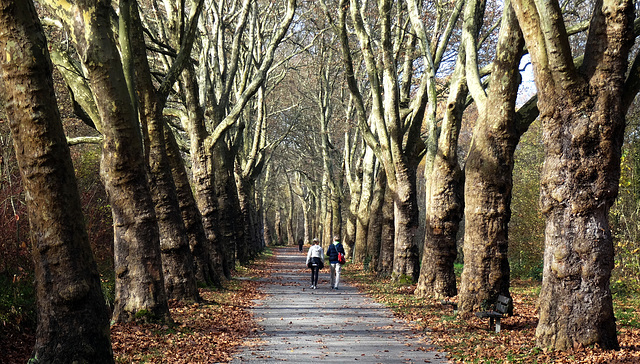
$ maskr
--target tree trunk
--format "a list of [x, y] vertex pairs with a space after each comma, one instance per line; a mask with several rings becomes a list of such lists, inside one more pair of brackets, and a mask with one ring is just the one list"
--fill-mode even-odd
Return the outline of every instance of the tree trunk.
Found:
[[426, 218], [424, 243], [420, 276], [416, 290], [415, 295], [419, 297], [431, 296], [437, 298], [451, 297], [457, 295], [456, 278], [454, 271], [454, 265], [457, 255], [457, 236], [464, 206], [463, 186], [464, 176], [459, 166], [457, 150], [460, 127], [468, 93], [465, 75], [464, 47], [460, 47], [456, 67], [452, 76], [449, 96], [437, 144], [437, 149], [433, 156], [432, 163], [425, 163], [426, 197]]
[[372, 149], [367, 147], [362, 164], [362, 176], [361, 180], [362, 184], [356, 220], [356, 226], [355, 247], [354, 262], [361, 263], [370, 258], [373, 252], [367, 250], [367, 237], [370, 214], [370, 207], [372, 195], [373, 181], [374, 177], [375, 157]]
[[[345, 142], [344, 151], [344, 160], [346, 181], [349, 189], [349, 194], [350, 198], [345, 225], [345, 233], [342, 241], [347, 259], [352, 259], [355, 247], [356, 231], [356, 222], [360, 200], [362, 185], [361, 176], [363, 156], [362, 153], [357, 153], [356, 141], [358, 137], [352, 138], [349, 132], [345, 132], [344, 137]], [[346, 117], [352, 117], [349, 112]]]
[[220, 140], [213, 149], [213, 169], [216, 194], [218, 201], [218, 210], [217, 221], [219, 234], [216, 236], [219, 240], [218, 244], [224, 253], [226, 263], [224, 272], [227, 279], [231, 278], [231, 271], [235, 266], [237, 247], [244, 244], [244, 222], [240, 211], [240, 207], [234, 173], [234, 157], [232, 152], [224, 140]]
[[357, 212], [357, 208], [359, 204], [359, 195], [354, 189], [350, 189], [350, 198], [345, 225], [345, 232], [343, 240], [345, 252], [348, 260], [352, 258], [355, 246], [356, 226]]
[[263, 236], [265, 244], [265, 246], [271, 246], [273, 245], [272, 241], [271, 230], [268, 219], [268, 215], [265, 210], [265, 213], [263, 213]]
[[391, 276], [393, 271], [394, 255], [394, 208], [393, 193], [387, 186], [385, 189], [382, 211], [382, 226], [380, 238], [380, 255], [378, 267], [378, 271], [381, 276]]
[[[418, 297], [431, 296], [437, 298], [451, 297], [457, 295], [456, 278], [454, 271], [454, 265], [457, 255], [457, 235], [462, 214], [464, 201], [463, 196], [463, 181], [464, 177], [456, 160], [447, 160], [441, 152], [436, 156], [430, 178], [431, 187], [426, 190], [430, 196], [427, 206], [428, 210], [425, 230], [424, 247], [422, 255], [421, 273], [415, 293]], [[457, 143], [453, 143], [453, 147], [457, 148]]]
[[543, 279], [540, 297], [539, 322], [536, 332], [537, 346], [563, 350], [579, 346], [597, 345], [606, 349], [618, 349], [618, 344], [609, 282], [614, 260], [614, 248], [608, 221], [608, 212], [618, 193], [621, 150], [623, 140], [626, 110], [622, 103], [629, 52], [633, 38], [634, 1], [596, 1], [585, 49], [584, 62], [579, 70], [574, 67], [564, 25], [558, 3], [554, 1], [544, 9], [554, 21], [538, 16], [536, 7], [527, 0], [514, 0], [514, 5], [533, 63], [545, 149], [545, 159], [541, 180], [541, 210], [546, 217], [545, 246]]
[[180, 153], [178, 145], [173, 134], [169, 128], [165, 126], [165, 137], [167, 148], [167, 155], [170, 165], [175, 186], [181, 214], [193, 259], [195, 276], [197, 281], [206, 285], [221, 286], [220, 278], [217, 275], [209, 254], [210, 248], [203, 225], [202, 217], [196, 203], [191, 187], [186, 169]]
[[256, 256], [259, 251], [257, 247], [258, 243], [254, 241], [255, 236], [254, 233], [256, 221], [254, 221], [252, 211], [256, 210], [252, 205], [252, 198], [254, 195], [253, 187], [251, 183], [248, 179], [244, 179], [236, 173], [235, 175], [236, 181], [239, 204], [241, 213], [245, 222], [244, 226], [244, 236], [245, 234], [244, 244], [239, 244], [237, 252], [237, 258], [241, 265], [247, 264], [252, 258]]
[[465, 166], [465, 215], [464, 266], [459, 301], [460, 312], [464, 314], [483, 309], [494, 303], [500, 295], [509, 297], [510, 273], [508, 258], [508, 226], [511, 215], [512, 176], [515, 149], [520, 135], [516, 127], [517, 118], [515, 104], [520, 77], [518, 68], [524, 44], [521, 32], [511, 6], [507, 6], [504, 12], [497, 47], [497, 54], [490, 80], [491, 85], [486, 98], [486, 107], [480, 113], [475, 126], [474, 137]]
[[276, 245], [280, 246], [284, 245], [284, 239], [282, 231], [282, 215], [280, 210], [279, 208], [276, 210], [274, 226], [275, 224]]
[[418, 281], [420, 268], [419, 263], [418, 248], [415, 239], [415, 233], [418, 226], [418, 217], [417, 198], [415, 170], [401, 164], [396, 167], [395, 180], [395, 190], [391, 193], [394, 197], [394, 223], [395, 241], [392, 279], [408, 279], [414, 282]]
[[52, 78], [52, 66], [48, 56], [46, 40], [32, 1], [5, 1], [0, 7], [0, 44], [5, 51], [0, 56], [0, 77], [3, 101], [10, 126], [17, 158], [27, 195], [27, 206], [34, 243], [33, 250], [38, 318], [35, 344], [32, 361], [51, 363], [75, 362], [94, 363], [114, 363], [109, 332], [109, 315], [101, 290], [99, 273], [92, 254], [85, 226], [72, 163], [57, 105]]
[[197, 85], [195, 79], [195, 71], [189, 66], [183, 73], [181, 86], [184, 94], [188, 115], [186, 128], [189, 135], [193, 194], [202, 218], [202, 224], [207, 238], [211, 264], [214, 268], [215, 276], [221, 279], [225, 279], [224, 268], [226, 261], [217, 240], [219, 233], [217, 224], [218, 202], [216, 198], [213, 177], [213, 163], [210, 155], [205, 151], [204, 143], [206, 136], [206, 131], [204, 125], [204, 112], [200, 105]]
[[[163, 110], [164, 100], [159, 99], [154, 88], [146, 54], [134, 56], [135, 81], [139, 110], [140, 119], [145, 135], [150, 191], [154, 202], [160, 236], [160, 244], [165, 288], [168, 299], [199, 301], [199, 296], [195, 279], [193, 259], [181, 214], [176, 189], [167, 155], [164, 131]], [[133, 48], [140, 49], [146, 48], [142, 26], [136, 4], [129, 4], [131, 17], [131, 31], [129, 35]], [[128, 20], [121, 14], [121, 22]], [[127, 34], [120, 34], [121, 39]]]
[[254, 185], [255, 200], [255, 204], [256, 208], [254, 213], [256, 222], [255, 227], [255, 240], [258, 244], [259, 251], [263, 251], [266, 246], [266, 241], [264, 238], [264, 231], [266, 227], [263, 223], [266, 221], [264, 217], [266, 214], [264, 205], [263, 192], [258, 190]]
[[367, 236], [367, 251], [370, 252], [371, 260], [369, 263], [369, 269], [377, 271], [379, 266], [381, 251], [381, 236], [383, 224], [383, 213], [382, 213], [386, 188], [386, 176], [383, 170], [379, 169], [376, 178], [371, 202], [369, 222]]
[[287, 243], [289, 245], [295, 245], [296, 241], [293, 228], [293, 225], [295, 217], [294, 215], [295, 211], [294, 206], [295, 208], [294, 198], [291, 181], [287, 175], [287, 185], [288, 187], [287, 192], [288, 192], [287, 196], [288, 200], [287, 203], [288, 211], [286, 219], [286, 223]]
[[[79, 13], [86, 16], [67, 16], [72, 34], [89, 80], [103, 124], [104, 140], [101, 173], [112, 210], [114, 226], [114, 264], [116, 276], [116, 287], [113, 318], [117, 323], [137, 319], [164, 320], [169, 317], [161, 261], [157, 220], [146, 176], [140, 132], [135, 113], [131, 104], [118, 52], [111, 29], [109, 14], [112, 9], [108, 0], [92, 4], [80, 2], [70, 9], [55, 7], [54, 11], [68, 11], [73, 14]], [[90, 19], [90, 23], [83, 22]]]

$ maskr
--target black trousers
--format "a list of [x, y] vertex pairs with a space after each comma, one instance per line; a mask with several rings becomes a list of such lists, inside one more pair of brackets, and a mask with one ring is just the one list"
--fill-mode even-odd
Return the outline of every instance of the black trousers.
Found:
[[314, 266], [312, 264], [311, 269], [311, 285], [317, 286], [318, 279], [319, 273], [319, 267], [318, 265]]

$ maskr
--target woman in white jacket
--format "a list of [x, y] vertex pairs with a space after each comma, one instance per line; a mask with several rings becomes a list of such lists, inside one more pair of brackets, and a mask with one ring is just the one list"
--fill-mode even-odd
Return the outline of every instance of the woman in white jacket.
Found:
[[317, 288], [318, 277], [319, 275], [319, 270], [323, 268], [324, 264], [324, 253], [322, 248], [319, 244], [319, 240], [315, 237], [313, 240], [313, 245], [309, 248], [306, 261], [306, 265], [311, 269], [311, 284], [310, 288], [315, 289]]

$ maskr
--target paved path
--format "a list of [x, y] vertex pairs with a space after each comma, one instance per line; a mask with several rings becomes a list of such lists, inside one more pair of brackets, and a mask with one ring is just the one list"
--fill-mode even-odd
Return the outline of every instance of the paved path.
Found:
[[269, 295], [263, 300], [259, 301], [252, 311], [262, 328], [257, 337], [246, 343], [231, 363], [271, 363], [275, 362], [308, 363], [322, 362], [339, 363], [448, 363], [443, 353], [428, 350], [429, 346], [422, 335], [413, 331], [401, 320], [395, 319], [390, 310], [370, 299], [356, 289], [341, 282], [339, 290], [331, 290], [329, 286], [329, 271], [326, 265], [321, 272], [317, 291], [310, 289], [310, 272], [304, 265], [307, 252], [301, 253], [296, 248], [274, 249], [277, 259], [273, 275], [263, 289]]

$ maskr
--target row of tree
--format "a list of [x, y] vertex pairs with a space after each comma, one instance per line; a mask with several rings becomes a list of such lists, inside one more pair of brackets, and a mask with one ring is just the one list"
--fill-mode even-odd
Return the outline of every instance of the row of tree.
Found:
[[[537, 340], [540, 346], [564, 350], [578, 344], [617, 348], [609, 279], [613, 265], [613, 242], [607, 216], [618, 190], [620, 155], [625, 117], [640, 86], [637, 66], [627, 70], [635, 33], [632, 1], [595, 1], [590, 15], [573, 3], [567, 16], [556, 0], [515, 0], [503, 3], [469, 0], [447, 2], [326, 0], [298, 5], [295, 1], [119, 1], [115, 7], [107, 0], [93, 2], [40, 0], [37, 7], [30, 1], [7, 1], [1, 7], [0, 40], [7, 50], [0, 58], [5, 105], [25, 186], [34, 242], [39, 324], [34, 358], [46, 362], [72, 358], [86, 362], [112, 362], [108, 331], [109, 314], [101, 294], [99, 277], [84, 227], [67, 144], [98, 141], [103, 146], [100, 171], [113, 217], [115, 296], [111, 319], [120, 323], [136, 319], [170, 320], [167, 299], [198, 300], [197, 283], [218, 285], [230, 277], [236, 262], [247, 263], [266, 245], [317, 236], [327, 243], [332, 235], [342, 234], [350, 259], [397, 279], [418, 282], [416, 296], [459, 297], [461, 314], [470, 313], [509, 293], [508, 229], [511, 216], [514, 156], [520, 138], [536, 118], [542, 119], [545, 162], [541, 180], [542, 210], [546, 218], [545, 259]], [[96, 130], [98, 137], [65, 140], [53, 88], [51, 63], [67, 85], [77, 117]], [[521, 78], [519, 66], [525, 52], [531, 57], [538, 94], [519, 107], [515, 107]], [[458, 253], [457, 236], [464, 217], [463, 272], [459, 290], [453, 268]], [[424, 181], [424, 212], [418, 208], [418, 180]], [[459, 139], [470, 140], [465, 154]], [[465, 130], [463, 121], [473, 119], [473, 126]]]
[[[597, 343], [606, 348], [618, 348], [609, 282], [614, 263], [613, 240], [609, 223], [609, 210], [617, 196], [625, 117], [637, 93], [637, 67], [626, 67], [635, 59], [631, 47], [636, 36], [634, 8], [632, 2], [593, 2], [590, 13], [567, 2], [567, 11], [554, 1], [515, 1], [498, 4], [472, 0], [444, 3], [376, 1], [378, 2], [342, 1], [320, 3], [326, 19], [318, 28], [331, 28], [333, 49], [341, 49], [336, 61], [319, 63], [318, 70], [340, 61], [349, 93], [339, 90], [334, 104], [344, 110], [344, 119], [357, 124], [359, 150], [350, 135], [344, 137], [344, 170], [350, 199], [344, 233], [354, 261], [367, 263], [397, 279], [408, 278], [418, 282], [416, 295], [442, 297], [458, 295], [461, 315], [469, 314], [496, 301], [498, 295], [509, 296], [510, 272], [508, 256], [514, 158], [519, 139], [535, 119], [541, 118], [545, 154], [541, 180], [541, 210], [546, 219], [545, 250], [539, 324], [537, 332], [538, 346], [562, 349]], [[530, 58], [538, 94], [516, 107], [521, 77], [519, 67], [525, 54]], [[423, 166], [425, 188], [424, 235], [417, 234], [419, 221], [416, 174], [419, 166]], [[458, 151], [464, 117], [475, 119], [462, 172]], [[458, 290], [453, 269], [457, 254], [456, 237], [464, 216], [462, 280]], [[342, 192], [332, 187], [341, 185], [341, 173], [332, 173], [336, 182], [327, 183], [327, 201], [339, 200]], [[377, 201], [384, 201], [384, 191], [388, 191], [386, 216]], [[376, 223], [388, 222], [381, 239]], [[393, 244], [384, 241], [393, 232]], [[324, 229], [336, 228], [325, 223]]]

